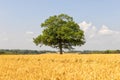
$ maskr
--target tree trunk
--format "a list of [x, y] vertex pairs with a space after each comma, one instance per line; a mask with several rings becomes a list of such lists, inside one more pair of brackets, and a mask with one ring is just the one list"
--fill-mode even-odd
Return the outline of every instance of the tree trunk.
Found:
[[63, 54], [62, 49], [62, 44], [60, 40], [59, 43], [60, 54]]

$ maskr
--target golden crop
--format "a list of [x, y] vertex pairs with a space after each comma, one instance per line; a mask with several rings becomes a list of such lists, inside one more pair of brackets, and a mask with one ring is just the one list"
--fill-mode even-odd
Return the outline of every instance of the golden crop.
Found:
[[0, 55], [0, 80], [120, 80], [120, 55], [118, 54], [65, 54], [61, 55], [57, 54], [42, 54], [40, 55]]

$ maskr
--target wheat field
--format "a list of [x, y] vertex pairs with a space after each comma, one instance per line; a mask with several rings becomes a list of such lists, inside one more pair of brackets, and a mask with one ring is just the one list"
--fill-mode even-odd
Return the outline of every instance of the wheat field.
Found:
[[65, 54], [61, 55], [57, 54], [41, 54], [39, 55], [0, 55], [0, 80], [120, 80], [120, 55], [118, 54]]

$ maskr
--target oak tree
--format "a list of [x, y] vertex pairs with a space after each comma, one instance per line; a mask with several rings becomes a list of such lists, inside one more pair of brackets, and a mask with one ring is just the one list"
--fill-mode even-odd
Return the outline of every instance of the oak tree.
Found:
[[59, 14], [61, 15], [57, 15], [51, 16], [42, 23], [41, 26], [44, 30], [41, 32], [43, 33], [38, 36], [39, 37], [33, 38], [35, 44], [38, 45], [43, 45], [50, 46], [54, 48], [58, 48], [60, 50], [60, 54], [64, 53], [63, 52], [63, 49], [73, 49], [73, 46], [80, 46], [84, 44], [85, 42], [84, 36], [84, 32], [80, 29], [79, 25], [72, 20], [74, 19], [66, 14]]

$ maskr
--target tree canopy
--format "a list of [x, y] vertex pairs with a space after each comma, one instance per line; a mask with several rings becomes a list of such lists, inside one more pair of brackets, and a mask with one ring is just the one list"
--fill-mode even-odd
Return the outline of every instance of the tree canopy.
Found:
[[54, 48], [59, 48], [60, 52], [61, 55], [62, 53], [62, 49], [73, 49], [73, 46], [80, 46], [84, 44], [85, 42], [84, 36], [84, 32], [80, 29], [79, 25], [72, 20], [74, 19], [66, 14], [59, 14], [61, 15], [57, 15], [51, 16], [42, 23], [41, 26], [44, 30], [41, 32], [43, 33], [38, 36], [39, 37], [33, 38], [35, 44], [38, 45], [43, 45], [50, 46]]

